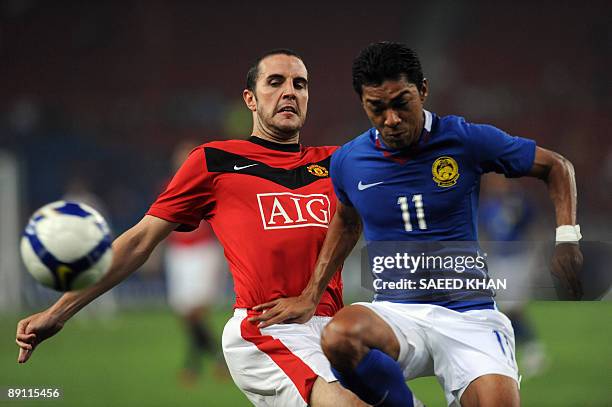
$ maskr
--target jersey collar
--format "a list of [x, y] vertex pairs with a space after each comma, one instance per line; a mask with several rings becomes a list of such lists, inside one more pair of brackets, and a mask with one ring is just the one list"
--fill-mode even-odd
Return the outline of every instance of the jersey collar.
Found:
[[430, 133], [431, 131], [433, 121], [433, 117], [432, 113], [426, 110], [424, 110], [425, 118], [424, 131]]
[[282, 144], [269, 141], [256, 136], [252, 136], [246, 141], [248, 141], [266, 148], [278, 151], [287, 152], [299, 152], [301, 149], [301, 144], [297, 143], [291, 144]]

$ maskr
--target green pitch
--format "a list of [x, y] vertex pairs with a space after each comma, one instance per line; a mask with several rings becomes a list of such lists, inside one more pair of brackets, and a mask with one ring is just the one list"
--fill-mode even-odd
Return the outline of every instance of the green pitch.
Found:
[[[181, 387], [178, 378], [185, 342], [178, 322], [168, 311], [124, 312], [113, 320], [104, 322], [72, 320], [59, 335], [41, 346], [26, 365], [16, 364], [17, 348], [13, 341], [17, 317], [0, 316], [0, 386], [39, 387], [60, 387], [64, 394], [62, 401], [42, 400], [0, 401], [0, 406], [207, 406], [249, 406], [248, 400], [234, 387], [233, 382], [215, 379], [208, 364], [207, 372], [198, 384], [190, 388]], [[530, 306], [529, 313], [535, 320], [538, 332], [546, 345], [550, 358], [549, 366], [544, 375], [522, 382], [523, 406], [612, 406], [612, 349], [609, 344], [612, 340], [612, 303], [599, 303], [537, 303]], [[443, 394], [434, 378], [411, 381], [411, 388], [429, 407], [444, 406]], [[225, 320], [230, 313], [219, 311], [214, 316], [214, 324], [220, 335]]]

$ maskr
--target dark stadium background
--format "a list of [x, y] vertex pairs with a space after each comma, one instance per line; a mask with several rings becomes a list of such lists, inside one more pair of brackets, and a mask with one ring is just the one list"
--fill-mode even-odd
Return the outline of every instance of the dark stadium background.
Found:
[[[73, 182], [85, 184], [103, 203], [116, 235], [140, 219], [170, 173], [170, 150], [183, 139], [208, 140], [248, 137], [252, 119], [241, 99], [247, 68], [260, 53], [275, 47], [290, 47], [302, 55], [310, 72], [310, 101], [307, 123], [300, 136], [303, 144], [342, 144], [369, 127], [349, 80], [352, 59], [367, 43], [390, 39], [406, 43], [419, 52], [431, 91], [426, 108], [439, 114], [459, 114], [471, 121], [494, 124], [512, 134], [533, 138], [542, 146], [561, 152], [574, 163], [578, 180], [580, 224], [588, 240], [610, 242], [612, 169], [610, 70], [610, 3], [602, 1], [403, 1], [269, 2], [123, 1], [119, 2], [0, 0], [0, 153], [17, 161], [19, 172], [19, 201], [16, 228], [2, 223], [3, 236], [18, 236], [29, 214], [41, 205], [60, 198]], [[28, 364], [17, 366], [13, 332], [18, 319], [49, 304], [56, 295], [35, 285], [23, 269], [6, 268], [18, 251], [2, 251], [0, 276], [18, 273], [20, 288], [0, 290], [0, 386], [60, 386], [66, 393], [62, 401], [42, 401], [40, 405], [165, 405], [234, 406], [248, 403], [233, 385], [208, 375], [194, 388], [182, 389], [175, 380], [184, 341], [180, 328], [164, 304], [164, 284], [159, 260], [115, 290], [116, 310], [98, 316], [96, 311], [71, 321], [65, 331], [38, 350]], [[546, 375], [523, 382], [523, 398], [525, 406], [612, 406], [610, 302], [578, 303], [539, 302], [528, 307], [552, 356]], [[552, 240], [554, 220], [544, 185], [530, 179], [520, 183], [539, 204], [536, 229], [538, 239]], [[415, 382], [416, 392], [431, 406], [442, 406], [442, 393], [434, 379]], [[224, 301], [214, 318], [219, 331], [230, 312], [231, 295]], [[347, 277], [348, 298], [364, 298], [354, 273]], [[0, 405], [29, 405], [30, 401], [10, 403], [0, 400]], [[6, 206], [0, 213], [10, 217]]]

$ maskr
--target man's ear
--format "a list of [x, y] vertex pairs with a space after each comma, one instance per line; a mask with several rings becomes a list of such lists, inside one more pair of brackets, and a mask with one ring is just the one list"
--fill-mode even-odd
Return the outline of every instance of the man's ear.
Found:
[[243, 98], [245, 103], [249, 110], [253, 111], [254, 113], [257, 109], [257, 102], [256, 97], [254, 92], [248, 89], [244, 89], [243, 92]]
[[426, 78], [424, 78], [422, 84], [420, 91], [419, 91], [421, 102], [424, 103], [428, 95], [428, 82]]

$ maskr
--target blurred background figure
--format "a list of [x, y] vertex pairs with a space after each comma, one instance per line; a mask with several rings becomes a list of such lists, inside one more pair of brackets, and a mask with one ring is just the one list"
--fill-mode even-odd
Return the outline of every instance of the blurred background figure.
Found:
[[[210, 327], [208, 320], [212, 306], [222, 298], [224, 286], [224, 275], [222, 251], [208, 222], [202, 222], [197, 230], [189, 232], [174, 232], [167, 238], [165, 248], [165, 267], [167, 279], [167, 292], [169, 305], [180, 318], [184, 327], [187, 338], [184, 365], [179, 377], [184, 385], [192, 385], [199, 378], [203, 365], [203, 359], [206, 354], [213, 356], [216, 374], [228, 376], [221, 351], [221, 347]], [[198, 145], [194, 142], [184, 141], [176, 147], [172, 156], [174, 173], [176, 172], [192, 149]]]
[[[493, 241], [494, 253], [488, 253], [487, 264], [493, 278], [506, 278], [508, 285], [503, 301], [497, 301], [500, 308], [510, 319], [514, 329], [517, 346], [519, 371], [523, 377], [528, 378], [542, 374], [547, 364], [547, 358], [544, 346], [538, 338], [534, 327], [526, 312], [527, 298], [529, 298], [536, 272], [536, 255], [528, 241], [534, 237], [533, 220], [536, 214], [536, 208], [519, 182], [508, 180], [499, 176], [483, 176], [480, 207], [480, 224], [481, 240]], [[497, 242], [509, 242], [504, 245]]]

